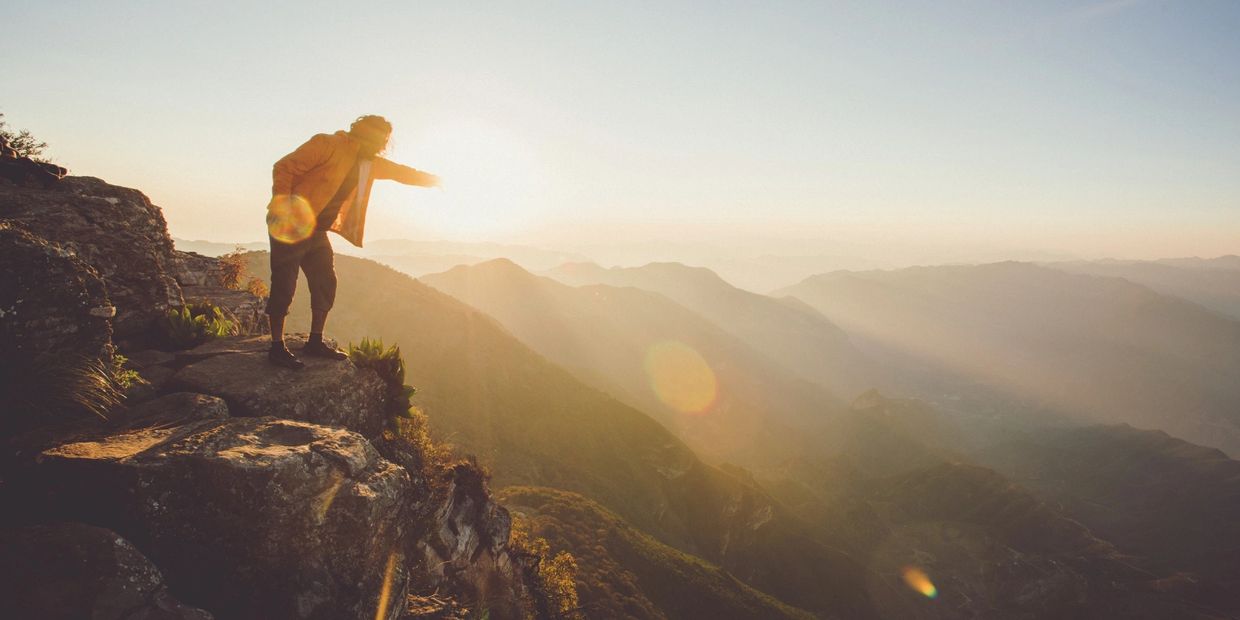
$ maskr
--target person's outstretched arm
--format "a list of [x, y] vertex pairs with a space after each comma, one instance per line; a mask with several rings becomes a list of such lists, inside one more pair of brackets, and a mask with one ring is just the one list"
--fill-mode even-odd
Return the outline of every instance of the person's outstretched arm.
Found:
[[372, 170], [374, 179], [387, 179], [394, 180], [403, 184], [427, 187], [439, 187], [440, 181], [437, 176], [402, 165], [377, 156], [373, 161]]
[[317, 134], [292, 152], [277, 161], [273, 167], [273, 177], [272, 196], [291, 195], [294, 181], [312, 169], [328, 161], [331, 154], [330, 136], [326, 134]]

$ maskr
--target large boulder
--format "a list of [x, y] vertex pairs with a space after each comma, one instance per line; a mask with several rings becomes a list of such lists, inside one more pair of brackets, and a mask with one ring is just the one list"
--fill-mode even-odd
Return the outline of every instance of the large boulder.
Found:
[[139, 191], [111, 185], [99, 179], [88, 177], [66, 177], [52, 189], [41, 189], [0, 186], [0, 219], [12, 220], [33, 233], [58, 245], [94, 268], [107, 284], [108, 295], [117, 310], [113, 325], [117, 340], [147, 339], [152, 320], [164, 316], [169, 308], [183, 303], [180, 288], [172, 275], [174, 268], [173, 245], [161, 210]]
[[[170, 388], [219, 396], [226, 401], [233, 416], [258, 416], [267, 415], [351, 429], [369, 438], [379, 437], [388, 419], [385, 385], [374, 371], [357, 367], [350, 362], [304, 357], [306, 368], [297, 371], [275, 367], [267, 361], [269, 339], [264, 337], [218, 339], [185, 353], [180, 357], [191, 363], [174, 375], [169, 384]], [[295, 351], [300, 345], [300, 338], [289, 338], [289, 347]]]
[[27, 362], [39, 354], [47, 352], [62, 356], [102, 357], [110, 343], [111, 329], [108, 318], [113, 312], [103, 281], [95, 270], [71, 252], [10, 222], [0, 221], [0, 264], [5, 265], [0, 280], [0, 349], [6, 357], [20, 358]]
[[221, 286], [225, 277], [223, 265], [220, 259], [193, 252], [174, 250], [173, 276], [181, 287], [203, 286]]
[[167, 591], [160, 572], [133, 544], [109, 530], [77, 523], [59, 523], [0, 530], [0, 602], [0, 618], [37, 618], [48, 620], [211, 620], [212, 614], [182, 605]]
[[372, 618], [380, 606], [390, 610], [382, 617], [394, 617], [408, 587], [402, 560], [411, 481], [405, 470], [381, 458], [365, 438], [348, 431], [270, 417], [218, 420], [210, 416], [178, 425], [160, 424], [63, 444], [44, 450], [21, 478], [27, 496], [39, 498], [48, 514], [109, 527], [127, 537], [162, 569], [171, 590], [182, 600], [229, 618]]

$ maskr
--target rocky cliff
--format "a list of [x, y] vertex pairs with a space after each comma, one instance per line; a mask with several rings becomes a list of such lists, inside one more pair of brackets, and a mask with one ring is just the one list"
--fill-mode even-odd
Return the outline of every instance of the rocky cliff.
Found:
[[[532, 559], [509, 548], [510, 521], [507, 510], [492, 500], [483, 471], [470, 461], [439, 467], [397, 432], [384, 378], [349, 361], [308, 360], [308, 368], [296, 372], [267, 365], [259, 298], [220, 285], [216, 259], [174, 251], [161, 211], [139, 192], [88, 178], [70, 177], [48, 188], [0, 186], [0, 255], [6, 267], [0, 286], [0, 337], [5, 401], [23, 403], [4, 415], [0, 494], [6, 508], [0, 521], [0, 616], [55, 618], [364, 618], [448, 617], [465, 606], [501, 619], [531, 612]], [[185, 350], [169, 351], [155, 328], [170, 310], [201, 299], [223, 306], [238, 333]], [[117, 351], [128, 357], [126, 399], [119, 398]], [[82, 396], [83, 381], [95, 390]], [[82, 416], [83, 407], [101, 416]]]

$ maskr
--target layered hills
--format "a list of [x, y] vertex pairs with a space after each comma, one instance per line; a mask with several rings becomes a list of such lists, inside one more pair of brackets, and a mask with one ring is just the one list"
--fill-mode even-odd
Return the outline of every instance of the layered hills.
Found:
[[1219, 451], [1188, 443], [1159, 431], [1136, 429], [1126, 425], [1031, 430], [976, 454], [976, 458], [1050, 502], [1063, 507], [1063, 512], [1132, 556], [1131, 562], [1168, 577], [1166, 584], [1219, 609], [1240, 609], [1240, 555], [1234, 542], [1240, 538], [1240, 463]]
[[833, 395], [820, 386], [801, 379], [709, 320], [658, 293], [633, 288], [602, 285], [570, 286], [529, 273], [510, 261], [501, 259], [471, 266], [459, 266], [440, 274], [423, 276], [421, 280], [493, 316], [522, 341], [555, 362], [575, 372], [579, 378], [656, 417], [704, 456], [746, 464], [767, 464], [784, 457], [809, 429], [821, 427], [839, 407]]
[[[769, 597], [822, 617], [944, 618], [953, 617], [1217, 617], [1216, 613], [1184, 601], [1188, 593], [1163, 590], [1167, 574], [1130, 564], [1122, 551], [995, 471], [969, 463], [974, 446], [954, 416], [944, 416], [920, 402], [867, 394], [803, 442], [820, 450], [793, 451], [783, 464], [755, 470], [707, 465], [655, 418], [581, 382], [580, 377], [530, 349], [499, 321], [421, 283], [368, 261], [339, 257], [341, 300], [328, 329], [338, 334], [382, 333], [402, 344], [436, 434], [478, 454], [491, 467], [497, 487], [553, 546], [576, 554], [591, 581], [578, 584], [589, 603], [640, 617], [691, 617], [701, 608], [746, 617]], [[528, 282], [514, 288], [534, 307], [527, 320], [561, 321], [556, 305], [537, 296], [565, 294], [565, 307], [578, 310], [573, 291], [592, 287], [528, 287]], [[942, 590], [934, 600], [901, 583], [912, 567], [924, 571]], [[669, 603], [666, 588], [703, 593], [695, 608]], [[543, 282], [510, 264], [495, 263], [506, 275], [495, 285], [502, 290], [514, 277]], [[632, 297], [664, 308], [667, 298], [635, 290]], [[254, 270], [262, 274], [264, 255], [251, 256]], [[295, 303], [294, 325], [308, 320]], [[796, 613], [781, 607], [765, 607], [772, 614]]]
[[727, 571], [665, 545], [632, 527], [620, 517], [581, 495], [549, 488], [516, 486], [503, 489], [502, 501], [515, 513], [528, 520], [534, 533], [545, 538], [557, 548], [570, 550], [584, 570], [578, 592], [582, 607], [590, 617], [611, 618], [813, 618], [811, 614], [788, 606], [743, 584]]
[[851, 342], [847, 334], [811, 307], [796, 302], [753, 293], [732, 285], [708, 269], [675, 263], [651, 263], [644, 266], [603, 268], [593, 263], [567, 263], [545, 272], [547, 276], [573, 286], [600, 284], [616, 287], [632, 287], [661, 294], [712, 322], [762, 354], [784, 366], [787, 371], [824, 386], [845, 398], [850, 398], [873, 386], [874, 371], [869, 362]]
[[1051, 263], [1046, 266], [1069, 272], [1104, 276], [1119, 277], [1159, 292], [1182, 298], [1233, 318], [1240, 319], [1240, 257], [1230, 256], [1211, 259], [1170, 259], [1158, 261], [1084, 261]]
[[1240, 323], [1194, 304], [1118, 278], [1073, 274], [1021, 262], [972, 266], [919, 267], [893, 271], [839, 272], [816, 276], [779, 292], [805, 300], [845, 330], [912, 394], [927, 398], [946, 408], [958, 408], [961, 400], [983, 401], [997, 417], [1025, 411], [1047, 420], [1053, 416], [1126, 423], [1145, 428], [1160, 428], [1183, 438], [1233, 452], [1240, 451], [1240, 418], [1235, 407], [1240, 396]]

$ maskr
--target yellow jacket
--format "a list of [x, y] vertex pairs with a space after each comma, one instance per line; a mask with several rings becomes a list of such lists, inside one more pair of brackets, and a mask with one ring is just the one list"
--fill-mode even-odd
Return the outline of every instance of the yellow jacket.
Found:
[[[295, 150], [277, 161], [273, 167], [273, 197], [295, 195], [307, 200], [316, 218], [340, 187], [347, 175], [349, 166], [356, 160], [360, 144], [344, 131], [338, 131], [333, 134], [317, 134]], [[435, 185], [435, 177], [427, 173], [395, 163], [381, 157], [376, 157], [370, 161], [362, 161], [356, 188], [345, 200], [330, 230], [337, 233], [355, 246], [362, 247], [366, 209], [372, 184], [374, 179], [391, 179], [407, 185], [430, 186]]]

